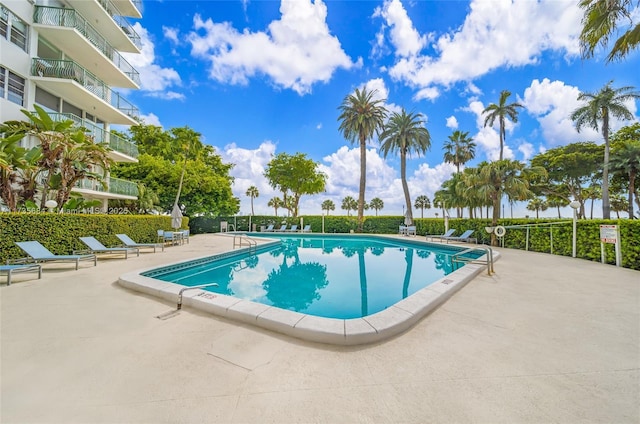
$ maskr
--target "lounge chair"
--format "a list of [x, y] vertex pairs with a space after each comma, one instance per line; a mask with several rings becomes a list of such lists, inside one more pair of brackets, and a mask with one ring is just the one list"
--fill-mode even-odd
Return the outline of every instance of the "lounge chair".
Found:
[[157, 230], [158, 241], [164, 244], [168, 243], [171, 245], [176, 245], [181, 243], [183, 239], [182, 232], [164, 231], [166, 230]]
[[435, 239], [440, 239], [441, 243], [447, 237], [451, 237], [455, 233], [456, 229], [448, 229], [444, 234], [438, 235], [426, 235], [425, 237], [428, 242], [431, 238], [431, 241], [437, 240]]
[[28, 241], [24, 242], [15, 242], [34, 262], [75, 262], [77, 271], [81, 260], [93, 260], [96, 267], [97, 263], [97, 256], [94, 254], [84, 254], [62, 255], [55, 255], [37, 241]]
[[287, 224], [283, 224], [279, 229], [276, 229], [273, 231], [278, 232], [285, 232], [287, 229]]
[[448, 244], [450, 240], [451, 241], [464, 242], [468, 242], [470, 243], [473, 239], [473, 242], [477, 244], [477, 239], [473, 237], [469, 237], [473, 234], [474, 230], [466, 230], [464, 233], [459, 236], [455, 237], [457, 236], [444, 237], [444, 240], [446, 240]]
[[124, 234], [116, 234], [116, 237], [123, 243], [125, 247], [138, 248], [138, 249], [145, 248], [153, 248], [155, 253], [157, 247], [161, 247], [164, 252], [164, 243], [137, 243], [131, 239], [128, 235]]
[[11, 285], [12, 275], [17, 273], [24, 272], [31, 272], [38, 271], [38, 279], [40, 279], [42, 275], [42, 266], [39, 264], [15, 264], [13, 265], [0, 265], [0, 273], [5, 273], [7, 276], [7, 285]]
[[263, 229], [262, 231], [265, 232], [273, 232], [274, 230], [274, 226], [275, 225], [271, 224], [270, 225]]
[[[132, 247], [106, 247], [99, 241], [93, 237], [79, 237], [82, 242], [89, 248], [87, 253], [124, 253], [125, 259], [127, 259], [130, 252], [135, 252], [139, 257], [139, 249]], [[85, 253], [85, 251], [74, 251], [74, 253]]]
[[290, 228], [285, 231], [290, 232], [296, 232], [297, 230], [298, 225], [294, 224]]
[[407, 226], [405, 231], [405, 235], [410, 236], [416, 236], [416, 226]]
[[303, 233], [310, 233], [312, 232], [311, 227], [311, 226], [312, 225], [309, 224], [305, 225], [303, 229], [300, 231]]
[[398, 234], [401, 235], [406, 235], [407, 227], [404, 225], [399, 225], [399, 229]]

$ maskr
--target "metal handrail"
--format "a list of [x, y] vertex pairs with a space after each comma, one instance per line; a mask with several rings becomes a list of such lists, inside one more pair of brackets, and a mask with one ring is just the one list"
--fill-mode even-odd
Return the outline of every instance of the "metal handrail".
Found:
[[459, 263], [457, 262], [466, 263], [483, 263], [480, 261], [475, 259], [462, 257], [462, 255], [477, 250], [483, 251], [486, 257], [486, 263], [488, 276], [493, 274], [494, 270], [493, 252], [491, 247], [485, 246], [479, 246], [477, 247], [472, 247], [462, 251], [456, 253], [451, 256], [452, 262]]
[[246, 240], [251, 252], [251, 248], [253, 248], [253, 250], [254, 254], [257, 247], [257, 241], [249, 237], [245, 234], [235, 234], [233, 240], [233, 248], [237, 247], [235, 246], [241, 247], [243, 246], [242, 241]]
[[196, 286], [186, 287], [180, 290], [178, 294], [177, 311], [181, 310], [182, 307], [183, 293], [184, 292], [188, 290], [197, 289], [206, 287], [219, 286], [218, 283], [207, 283], [209, 284], [198, 285]]

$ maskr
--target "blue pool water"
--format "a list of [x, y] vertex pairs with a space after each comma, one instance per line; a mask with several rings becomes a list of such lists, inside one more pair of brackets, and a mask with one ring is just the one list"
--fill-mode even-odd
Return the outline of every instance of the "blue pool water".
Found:
[[282, 238], [281, 242], [276, 246], [258, 248], [255, 254], [235, 254], [198, 260], [183, 265], [160, 268], [142, 274], [146, 276], [187, 286], [216, 282], [219, 286], [205, 289], [218, 293], [316, 316], [344, 319], [363, 317], [381, 311], [434, 282], [453, 271], [451, 255], [462, 249], [451, 246], [435, 247], [414, 242], [361, 236], [332, 236], [268, 235], [272, 238]]

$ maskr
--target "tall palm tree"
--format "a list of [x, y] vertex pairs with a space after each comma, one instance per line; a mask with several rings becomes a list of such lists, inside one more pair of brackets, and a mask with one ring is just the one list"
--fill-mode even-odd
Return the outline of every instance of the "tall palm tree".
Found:
[[637, 188], [635, 185], [636, 176], [640, 175], [640, 141], [626, 143], [619, 149], [615, 151], [611, 158], [611, 165], [614, 172], [628, 176], [629, 191], [628, 196], [628, 207], [629, 219], [634, 219], [634, 207], [633, 203], [634, 199], [634, 194]]
[[591, 200], [590, 215], [590, 219], [593, 219], [594, 202], [602, 197], [602, 191], [601, 186], [596, 184], [592, 184], [591, 186], [582, 189], [582, 195], [585, 200], [589, 199]]
[[430, 209], [431, 207], [431, 203], [429, 199], [426, 195], [421, 195], [416, 198], [414, 206], [422, 211], [421, 212], [421, 218], [424, 218], [424, 209]]
[[[493, 227], [497, 226], [500, 215], [500, 206], [502, 195], [506, 194], [513, 199], [524, 200], [532, 196], [529, 186], [530, 174], [544, 176], [547, 172], [542, 168], [534, 167], [530, 168], [526, 168], [524, 164], [518, 161], [505, 159], [489, 163], [485, 163], [480, 166], [474, 186], [475, 189], [492, 200], [493, 205], [492, 224]], [[491, 243], [493, 246], [497, 245], [496, 235], [492, 232], [491, 239]]]
[[558, 219], [562, 218], [561, 217], [560, 208], [568, 206], [570, 202], [566, 199], [562, 197], [550, 195], [547, 195], [547, 203], [549, 207], [555, 208], [557, 209]]
[[473, 141], [473, 138], [469, 138], [469, 133], [456, 130], [448, 138], [443, 147], [445, 151], [444, 157], [444, 161], [452, 164], [456, 166], [456, 172], [460, 174], [460, 166], [463, 165], [475, 157], [475, 149], [476, 145]]
[[384, 208], [384, 204], [383, 200], [377, 197], [375, 197], [370, 201], [369, 206], [376, 211], [376, 216], [378, 216], [378, 211], [383, 209]]
[[255, 215], [254, 212], [254, 205], [253, 200], [258, 197], [259, 197], [259, 192], [257, 187], [255, 186], [250, 186], [247, 190], [245, 194], [246, 194], [246, 196], [250, 197], [251, 205], [251, 215]]
[[335, 205], [333, 201], [329, 199], [328, 199], [322, 202], [321, 209], [327, 211], [327, 215], [329, 215], [329, 211], [335, 210]]
[[486, 115], [484, 123], [484, 126], [493, 126], [496, 119], [498, 119], [499, 126], [500, 148], [499, 160], [503, 160], [503, 153], [506, 130], [505, 128], [506, 118], [508, 118], [515, 123], [518, 121], [518, 113], [517, 108], [523, 108], [521, 104], [516, 102], [508, 104], [506, 103], [512, 92], [506, 90], [501, 91], [498, 104], [492, 103], [484, 109], [482, 113]]
[[338, 118], [340, 122], [339, 130], [345, 138], [353, 143], [359, 143], [360, 149], [360, 176], [358, 210], [358, 215], [359, 231], [362, 231], [364, 216], [365, 190], [366, 188], [366, 142], [374, 136], [382, 131], [387, 112], [383, 105], [385, 99], [374, 99], [373, 97], [377, 90], [369, 91], [364, 87], [362, 90], [356, 89], [354, 93], [346, 96], [339, 108], [341, 112]]
[[[607, 57], [607, 62], [622, 59], [640, 44], [640, 23], [633, 24], [632, 14], [640, 4], [631, 0], [580, 0], [579, 5], [584, 10], [583, 27], [580, 36], [580, 44], [583, 57], [588, 58], [592, 57], [597, 46], [607, 47], [610, 36], [617, 33], [619, 23], [626, 28], [625, 32], [617, 39]], [[628, 27], [626, 23], [632, 23]]]
[[267, 204], [268, 207], [273, 207], [275, 216], [277, 216], [277, 209], [283, 206], [283, 200], [276, 196], [270, 199]]
[[586, 101], [585, 105], [578, 108], [572, 113], [571, 118], [575, 125], [578, 133], [585, 125], [598, 131], [601, 127], [605, 145], [602, 186], [603, 219], [610, 219], [609, 180], [609, 165], [610, 145], [609, 141], [610, 117], [627, 120], [632, 120], [634, 116], [623, 102], [640, 98], [640, 93], [633, 91], [634, 87], [628, 86], [615, 89], [611, 87], [613, 81], [609, 81], [599, 92], [595, 93], [584, 92], [579, 94], [578, 101]]
[[380, 136], [381, 145], [380, 150], [385, 159], [390, 152], [400, 152], [400, 157], [401, 179], [407, 210], [405, 216], [407, 225], [413, 225], [412, 206], [406, 176], [406, 158], [408, 153], [415, 152], [418, 156], [430, 149], [431, 143], [431, 138], [429, 132], [421, 119], [422, 115], [418, 113], [407, 113], [403, 107], [400, 113], [394, 112], [385, 126], [384, 130]]

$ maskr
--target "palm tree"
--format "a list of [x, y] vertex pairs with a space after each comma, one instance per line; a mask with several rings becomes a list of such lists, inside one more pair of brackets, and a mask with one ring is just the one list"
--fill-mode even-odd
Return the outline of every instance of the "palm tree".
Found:
[[[532, 193], [529, 188], [529, 182], [530, 174], [539, 175], [545, 175], [546, 171], [542, 168], [526, 168], [524, 164], [518, 161], [506, 159], [484, 164], [479, 167], [478, 177], [474, 188], [484, 195], [490, 198], [493, 204], [492, 225], [493, 227], [497, 226], [500, 215], [500, 206], [502, 195], [506, 194], [513, 199], [524, 200], [531, 197]], [[493, 246], [497, 245], [496, 235], [492, 233], [491, 238], [491, 242]]]
[[274, 212], [275, 216], [277, 216], [277, 209], [283, 206], [283, 200], [276, 196], [270, 199], [267, 204], [268, 207], [273, 207], [275, 211]]
[[616, 212], [617, 218], [618, 219], [620, 219], [619, 211], [627, 211], [629, 207], [627, 203], [627, 198], [626, 200], [623, 196], [616, 195], [612, 196], [611, 201], [612, 210]]
[[335, 205], [333, 201], [329, 199], [328, 199], [322, 202], [321, 209], [327, 211], [327, 215], [329, 215], [329, 211], [331, 211], [335, 210]]
[[610, 35], [617, 33], [618, 23], [627, 28], [627, 22], [631, 23], [626, 30], [615, 42], [607, 57], [607, 62], [622, 59], [640, 44], [640, 24], [633, 25], [632, 15], [639, 5], [637, 1], [635, 7], [632, 0], [580, 0], [579, 5], [584, 10], [583, 27], [580, 36], [580, 44], [583, 58], [592, 58], [597, 46], [607, 47]]
[[251, 215], [254, 215], [254, 205], [253, 200], [258, 197], [259, 197], [259, 192], [257, 187], [252, 185], [248, 188], [246, 192], [246, 196], [250, 197], [251, 203]]
[[403, 107], [400, 113], [394, 112], [386, 125], [380, 137], [381, 145], [380, 150], [385, 159], [390, 152], [400, 152], [400, 161], [401, 179], [407, 210], [405, 216], [407, 225], [413, 225], [412, 206], [406, 176], [406, 158], [408, 153], [415, 152], [418, 156], [430, 149], [431, 143], [431, 138], [429, 132], [424, 126], [424, 121], [421, 120], [422, 115], [418, 113], [407, 113]]
[[376, 211], [376, 216], [378, 216], [378, 211], [383, 209], [384, 208], [384, 204], [383, 200], [377, 197], [375, 197], [370, 201], [369, 206]]
[[421, 218], [424, 218], [424, 209], [430, 209], [431, 207], [431, 203], [429, 199], [426, 195], [421, 195], [416, 198], [415, 202], [414, 207], [419, 208], [421, 211]]
[[548, 206], [553, 208], [557, 208], [558, 218], [559, 220], [561, 217], [560, 208], [568, 206], [570, 202], [566, 199], [562, 197], [550, 195], [547, 195], [547, 204]]
[[[19, 146], [19, 142], [23, 138], [22, 134], [15, 134], [0, 138], [0, 197], [10, 211], [14, 212], [17, 211], [18, 197], [13, 185], [20, 181], [21, 170], [27, 165], [26, 155], [28, 150]], [[0, 134], [4, 133], [4, 127], [0, 127]]]
[[347, 212], [347, 216], [350, 216], [350, 211], [353, 210], [357, 210], [359, 206], [358, 202], [352, 197], [351, 196], [347, 196], [342, 200], [341, 209], [348, 211]]
[[539, 213], [540, 211], [544, 211], [548, 209], [548, 205], [545, 200], [544, 200], [540, 198], [536, 197], [529, 201], [530, 202], [526, 205], [527, 210], [535, 211], [536, 213], [536, 219], [539, 219]]
[[637, 176], [640, 175], [640, 141], [632, 142], [626, 143], [619, 149], [615, 151], [611, 158], [611, 165], [614, 172], [627, 176], [627, 174], [629, 179], [628, 208], [629, 219], [634, 219], [634, 208], [633, 204], [634, 198], [634, 194], [636, 190], [635, 181]]
[[455, 130], [448, 138], [443, 147], [445, 151], [444, 157], [444, 161], [452, 164], [456, 166], [456, 172], [460, 174], [460, 166], [463, 165], [475, 157], [475, 149], [476, 145], [473, 141], [473, 139], [469, 137], [469, 133]]
[[633, 91], [633, 87], [627, 86], [615, 89], [610, 86], [614, 81], [610, 81], [597, 93], [580, 93], [578, 100], [587, 102], [585, 105], [578, 108], [572, 113], [571, 118], [575, 125], [578, 133], [585, 125], [598, 131], [600, 127], [599, 122], [601, 121], [602, 134], [605, 142], [604, 162], [603, 166], [602, 187], [603, 219], [610, 219], [609, 180], [609, 165], [610, 143], [609, 144], [610, 117], [614, 117], [619, 119], [632, 120], [634, 117], [625, 104], [626, 101], [640, 98], [640, 93]]
[[503, 90], [500, 94], [499, 104], [492, 103], [484, 109], [482, 113], [487, 115], [486, 116], [484, 123], [485, 128], [488, 125], [493, 126], [496, 119], [498, 119], [499, 125], [500, 149], [499, 160], [503, 159], [504, 140], [506, 135], [505, 126], [505, 119], [508, 117], [512, 122], [516, 123], [518, 120], [518, 113], [517, 108], [521, 108], [524, 106], [519, 103], [515, 102], [514, 103], [506, 104], [507, 100], [511, 94], [511, 92], [507, 90]]
[[358, 142], [360, 147], [360, 176], [358, 210], [358, 215], [359, 231], [362, 231], [364, 216], [365, 190], [366, 188], [366, 142], [376, 134], [380, 133], [383, 127], [387, 112], [383, 105], [385, 99], [374, 100], [373, 97], [377, 90], [369, 91], [364, 88], [362, 90], [356, 89], [354, 93], [347, 96], [339, 107], [341, 113], [337, 120], [341, 121], [339, 128], [345, 138], [353, 143]]

